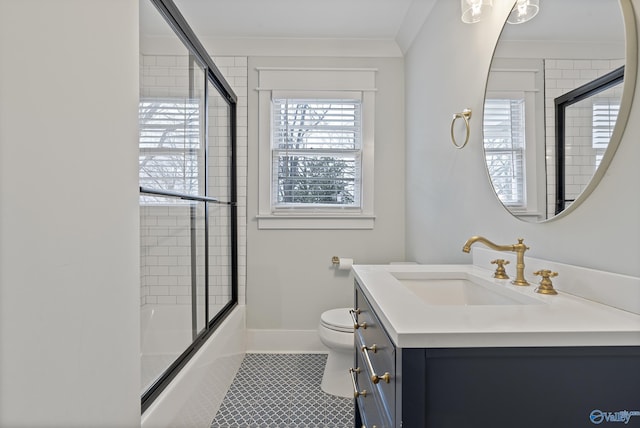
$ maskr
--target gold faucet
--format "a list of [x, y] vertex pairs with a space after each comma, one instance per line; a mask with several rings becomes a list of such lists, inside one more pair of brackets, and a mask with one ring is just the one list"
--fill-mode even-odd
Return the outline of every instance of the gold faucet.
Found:
[[497, 245], [485, 238], [480, 236], [473, 236], [467, 240], [463, 247], [462, 252], [469, 253], [472, 245], [476, 242], [480, 242], [492, 249], [498, 251], [511, 251], [515, 252], [517, 257], [516, 264], [516, 278], [512, 282], [512, 284], [523, 286], [531, 285], [524, 277], [524, 252], [529, 249], [523, 242], [523, 238], [519, 238], [517, 244], [509, 245]]

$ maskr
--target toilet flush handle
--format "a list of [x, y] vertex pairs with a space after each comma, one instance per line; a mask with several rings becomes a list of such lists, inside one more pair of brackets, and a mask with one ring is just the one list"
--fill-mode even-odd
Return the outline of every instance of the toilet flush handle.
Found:
[[366, 322], [360, 323], [358, 323], [358, 319], [357, 321], [356, 315], [361, 313], [361, 309], [351, 309], [350, 308], [349, 313], [351, 316], [353, 322], [353, 326], [355, 330], [361, 327], [366, 330], [367, 326]]

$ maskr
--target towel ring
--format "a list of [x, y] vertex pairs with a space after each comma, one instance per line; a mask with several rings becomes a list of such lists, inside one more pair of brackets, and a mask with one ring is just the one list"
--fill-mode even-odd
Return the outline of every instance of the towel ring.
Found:
[[[469, 120], [472, 115], [472, 110], [468, 108], [459, 113], [454, 113], [453, 118], [451, 125], [451, 135], [452, 143], [457, 149], [461, 149], [465, 147], [469, 140], [470, 134], [470, 129]], [[454, 134], [454, 124], [458, 118], [462, 118], [465, 122], [466, 134], [464, 142], [461, 145], [457, 143]]]

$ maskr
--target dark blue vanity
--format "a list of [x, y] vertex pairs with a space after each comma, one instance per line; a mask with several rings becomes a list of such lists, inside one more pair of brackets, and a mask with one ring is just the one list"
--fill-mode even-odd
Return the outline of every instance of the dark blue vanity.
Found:
[[355, 427], [452, 428], [476, 427], [507, 428], [565, 428], [619, 425], [640, 427], [640, 346], [472, 347], [432, 348], [404, 348], [396, 346], [356, 280], [355, 305], [359, 327], [355, 331], [355, 353], [354, 386], [357, 390]]

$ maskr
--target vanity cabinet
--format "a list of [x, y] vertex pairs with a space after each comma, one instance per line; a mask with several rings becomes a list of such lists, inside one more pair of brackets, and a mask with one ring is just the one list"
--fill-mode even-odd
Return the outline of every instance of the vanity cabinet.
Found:
[[355, 427], [378, 428], [458, 428], [473, 427], [512, 428], [543, 427], [548, 428], [585, 427], [616, 422], [631, 427], [640, 427], [640, 346], [526, 347], [408, 348], [397, 347], [385, 330], [384, 326], [356, 280], [355, 301], [358, 323], [363, 325], [355, 330], [355, 362], [354, 385], [357, 389]]

